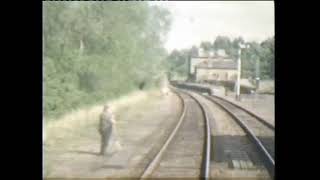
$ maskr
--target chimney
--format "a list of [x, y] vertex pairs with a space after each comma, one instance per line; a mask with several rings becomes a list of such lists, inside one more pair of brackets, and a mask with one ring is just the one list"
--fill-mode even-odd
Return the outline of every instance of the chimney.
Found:
[[209, 57], [212, 57], [210, 58], [214, 57], [215, 53], [212, 51], [209, 52]]
[[199, 57], [203, 57], [204, 55], [204, 50], [201, 48], [199, 48]]
[[226, 54], [224, 49], [218, 49], [217, 51], [217, 55], [221, 57], [226, 57]]

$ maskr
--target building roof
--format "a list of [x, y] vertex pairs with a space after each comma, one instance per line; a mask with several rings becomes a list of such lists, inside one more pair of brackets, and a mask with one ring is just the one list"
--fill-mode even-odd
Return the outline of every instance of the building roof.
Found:
[[198, 52], [199, 56], [204, 57], [213, 57], [211, 56], [215, 57], [215, 56], [228, 58], [230, 56], [228, 55], [227, 55], [224, 49], [220, 49], [207, 51], [204, 51], [203, 48], [199, 48]]
[[230, 59], [208, 59], [208, 60], [198, 64], [199, 65], [196, 65], [197, 68], [208, 69], [229, 69], [236, 70], [237, 68], [237, 64], [234, 60]]
[[204, 56], [191, 56], [191, 58], [198, 59], [231, 59], [231, 57], [229, 56], [224, 56], [216, 55], [216, 54], [212, 56], [206, 55], [208, 56], [202, 55]]

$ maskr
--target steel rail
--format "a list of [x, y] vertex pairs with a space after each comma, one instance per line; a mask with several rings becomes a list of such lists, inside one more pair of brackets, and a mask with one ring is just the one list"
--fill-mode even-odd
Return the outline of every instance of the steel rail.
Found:
[[[237, 117], [235, 113], [230, 110], [224, 105], [219, 102], [215, 101], [212, 97], [198, 93], [202, 96], [214, 103], [221, 107], [236, 120], [236, 121], [245, 131], [253, 141], [254, 143], [257, 147], [259, 151], [263, 156], [262, 156], [266, 162], [267, 163], [266, 166], [268, 170], [272, 177], [274, 177], [274, 169], [275, 163], [273, 158], [267, 150], [262, 143], [253, 132], [242, 120]], [[239, 109], [243, 110], [240, 108], [239, 108]]]
[[[273, 130], [275, 129], [275, 126], [273, 125], [263, 118], [259, 116], [255, 113], [231, 101], [219, 96], [212, 94], [210, 95], [217, 98], [218, 98], [227, 102], [241, 109], [254, 117], [262, 123], [268, 127]], [[174, 85], [184, 89], [188, 89], [193, 90], [191, 89], [198, 91], [201, 89], [203, 90], [201, 91], [210, 91], [210, 88], [197, 85], [193, 84], [193, 85], [181, 83], [177, 83]]]
[[172, 131], [170, 135], [163, 146], [162, 146], [160, 150], [155, 157], [148, 165], [144, 171], [140, 179], [144, 179], [149, 177], [152, 173], [161, 159], [165, 151], [170, 143], [177, 132], [182, 123], [185, 118], [186, 109], [185, 102], [181, 95], [175, 90], [171, 86], [171, 88], [176, 95], [181, 99], [183, 107], [183, 111], [177, 124], [173, 131]]
[[258, 120], [262, 123], [269, 128], [273, 130], [275, 130], [275, 129], [274, 125], [273, 125], [263, 118], [259, 116], [253, 112], [233, 102], [224, 98], [220, 97], [216, 95], [210, 95], [214, 97], [215, 97], [235, 106], [240, 109], [246, 112], [257, 119]]
[[211, 149], [211, 135], [210, 124], [207, 112], [207, 108], [205, 108], [206, 106], [201, 103], [198, 99], [198, 98], [191, 94], [191, 93], [184, 91], [187, 94], [195, 100], [201, 109], [204, 115], [205, 119], [206, 128], [205, 128], [206, 133], [205, 150], [205, 156], [203, 160], [202, 171], [202, 177], [204, 177], [206, 179], [210, 179], [210, 169]]
[[189, 93], [188, 92], [179, 90], [173, 87], [169, 87], [179, 96], [183, 103], [183, 112], [175, 128], [171, 133], [169, 137], [165, 143], [155, 157], [149, 164], [140, 179], [144, 179], [150, 177], [150, 176], [160, 161], [165, 151], [175, 135], [179, 129], [183, 121], [184, 118], [185, 120], [186, 107], [184, 98], [179, 94], [182, 93], [186, 94], [196, 101], [195, 102], [199, 105], [199, 106], [205, 119], [206, 142], [205, 140], [204, 144], [205, 148], [204, 149], [204, 156], [202, 160], [201, 174], [201, 178], [209, 179], [210, 177], [210, 163], [211, 145], [211, 141], [210, 126], [207, 112], [205, 108], [203, 106], [198, 99]]

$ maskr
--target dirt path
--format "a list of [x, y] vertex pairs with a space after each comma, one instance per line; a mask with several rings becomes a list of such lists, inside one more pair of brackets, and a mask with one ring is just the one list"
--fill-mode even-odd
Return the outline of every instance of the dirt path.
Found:
[[[76, 119], [72, 121], [65, 120], [79, 129], [75, 130], [74, 128], [70, 127], [62, 129], [57, 125], [51, 127], [47, 137], [47, 141], [44, 147], [44, 165], [45, 177], [56, 177], [71, 178], [82, 177], [91, 178], [114, 177], [135, 177], [141, 172], [148, 160], [154, 152], [157, 146], [161, 145], [161, 141], [168, 131], [169, 127], [176, 123], [181, 112], [180, 99], [173, 94], [164, 97], [158, 92], [153, 91], [146, 94], [142, 97], [132, 102], [124, 103], [118, 106], [115, 114], [118, 120], [119, 134], [123, 147], [122, 151], [114, 152], [109, 151], [105, 157], [98, 156], [99, 146], [99, 135], [97, 129], [98, 116], [94, 115], [89, 122], [76, 122]], [[65, 123], [61, 120], [61, 124]], [[96, 113], [101, 111], [96, 110]]]

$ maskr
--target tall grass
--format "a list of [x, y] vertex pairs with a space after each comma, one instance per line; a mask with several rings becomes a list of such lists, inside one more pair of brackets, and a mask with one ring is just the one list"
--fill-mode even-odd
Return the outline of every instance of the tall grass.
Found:
[[99, 116], [102, 111], [104, 104], [108, 103], [116, 115], [116, 117], [122, 114], [118, 110], [126, 106], [135, 104], [139, 102], [144, 101], [160, 91], [159, 89], [154, 88], [147, 91], [137, 91], [124, 95], [119, 98], [110, 100], [110, 101], [94, 105], [90, 107], [74, 110], [58, 119], [44, 119], [45, 124], [43, 129], [44, 141], [45, 145], [54, 145], [63, 141], [66, 139], [74, 138], [74, 137], [79, 135], [85, 129], [92, 128], [96, 128], [98, 123]]

